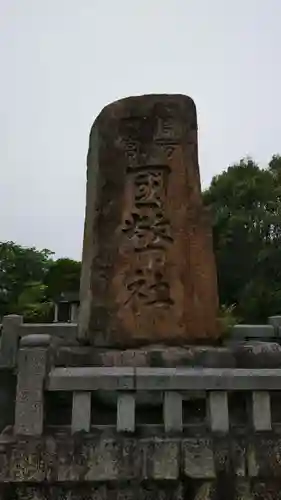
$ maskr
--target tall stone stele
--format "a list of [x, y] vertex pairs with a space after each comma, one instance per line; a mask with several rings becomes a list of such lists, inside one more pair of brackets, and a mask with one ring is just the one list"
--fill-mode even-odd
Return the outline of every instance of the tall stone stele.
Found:
[[95, 121], [91, 131], [87, 165], [87, 194], [80, 298], [81, 302], [78, 334], [79, 340], [99, 346], [112, 346], [127, 347], [148, 344], [163, 343], [169, 345], [201, 342], [212, 343], [219, 335], [217, 320], [218, 299], [216, 271], [213, 251], [211, 226], [202, 199], [198, 161], [197, 128], [196, 108], [192, 98], [182, 95], [147, 95], [122, 99], [105, 107]]

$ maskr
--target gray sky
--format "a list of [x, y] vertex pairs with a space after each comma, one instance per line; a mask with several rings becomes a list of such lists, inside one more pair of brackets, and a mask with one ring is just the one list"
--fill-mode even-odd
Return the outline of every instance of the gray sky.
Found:
[[243, 156], [251, 155], [264, 166], [275, 152], [281, 153], [281, 30], [281, 0], [0, 0], [0, 55], [1, 61], [0, 98], [0, 240], [12, 240], [23, 245], [50, 248], [59, 256], [81, 257], [85, 196], [86, 157], [89, 131], [94, 118], [107, 103], [126, 96], [145, 93], [184, 93], [194, 98], [198, 110], [200, 167], [203, 186], [207, 186], [212, 177]]

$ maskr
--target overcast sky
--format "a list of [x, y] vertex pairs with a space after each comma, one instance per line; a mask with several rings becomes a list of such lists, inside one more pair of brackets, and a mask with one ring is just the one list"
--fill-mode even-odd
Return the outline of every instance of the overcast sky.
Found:
[[251, 155], [263, 166], [275, 152], [281, 153], [281, 0], [0, 0], [0, 57], [1, 65], [0, 92], [0, 240], [12, 240], [23, 245], [51, 249], [58, 255], [80, 259], [81, 254], [84, 220], [86, 160], [89, 130], [96, 116], [107, 103], [126, 96], [145, 93], [183, 93], [193, 97], [197, 105], [199, 128], [199, 156], [203, 186], [207, 186], [213, 176], [244, 156]]

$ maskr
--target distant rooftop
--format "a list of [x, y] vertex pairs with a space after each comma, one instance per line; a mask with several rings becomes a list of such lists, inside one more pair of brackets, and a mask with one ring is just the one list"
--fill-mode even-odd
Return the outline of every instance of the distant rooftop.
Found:
[[79, 303], [79, 293], [78, 291], [74, 292], [62, 292], [55, 300], [56, 303]]

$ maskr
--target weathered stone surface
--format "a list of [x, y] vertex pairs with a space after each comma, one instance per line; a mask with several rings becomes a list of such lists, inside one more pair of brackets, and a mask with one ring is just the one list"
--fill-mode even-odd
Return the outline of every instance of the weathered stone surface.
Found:
[[161, 344], [131, 349], [118, 349], [92, 348], [89, 346], [64, 346], [57, 350], [55, 362], [57, 366], [107, 366], [152, 367], [164, 367], [199, 366], [211, 368], [234, 368], [236, 365], [236, 360], [232, 351], [233, 347], [193, 346], [185, 346], [181, 347], [167, 346]]
[[180, 449], [179, 440], [172, 440], [157, 438], [153, 440], [142, 441], [141, 446], [144, 459], [143, 464], [143, 476], [145, 479], [164, 480], [175, 480], [179, 477], [180, 463]]
[[48, 355], [48, 346], [51, 338], [47, 335], [43, 336], [37, 335], [30, 335], [22, 339], [22, 346], [19, 352], [19, 363], [17, 382], [16, 404], [15, 413], [15, 433], [25, 435], [39, 435], [43, 432], [44, 409], [44, 379], [47, 371]]
[[[168, 438], [158, 437], [142, 439], [134, 438], [112, 438], [84, 435], [75, 438], [65, 433], [64, 437], [60, 435], [38, 439], [18, 439], [5, 444], [0, 443], [0, 500], [46, 500], [50, 498], [57, 500], [83, 500], [87, 499], [104, 500], [168, 500], [172, 499], [215, 500], [229, 498], [237, 500], [268, 499], [280, 500], [281, 473], [280, 468], [280, 437], [276, 433], [260, 436], [247, 436], [245, 442], [239, 438], [217, 439], [203, 438]], [[245, 454], [248, 462], [245, 468]]]
[[246, 460], [247, 448], [247, 444], [241, 437], [233, 439], [229, 438], [229, 436], [221, 437], [216, 436], [213, 442], [214, 465], [217, 477], [233, 478], [236, 477], [242, 478], [247, 475]]
[[191, 438], [183, 440], [182, 444], [182, 448], [184, 468], [184, 474], [188, 477], [196, 478], [215, 479], [215, 471], [213, 449], [213, 445], [211, 440], [207, 439], [199, 439]]
[[271, 324], [264, 325], [254, 324], [255, 325], [247, 324], [236, 324], [232, 329], [229, 336], [230, 341], [239, 341], [254, 340], [252, 341], [259, 340], [263, 340], [272, 341], [276, 336], [275, 327]]
[[212, 341], [219, 336], [217, 317], [218, 300], [215, 264], [212, 246], [211, 226], [202, 201], [198, 161], [196, 108], [191, 98], [181, 95], [150, 95], [120, 100], [106, 107], [97, 118], [91, 131], [88, 158], [87, 185], [87, 197], [81, 283], [81, 301], [78, 336], [81, 341], [89, 341], [99, 346], [118, 345], [126, 346], [162, 342], [169, 344], [180, 344], [205, 339]]
[[243, 342], [236, 344], [232, 345], [232, 349], [236, 362], [236, 368], [281, 368], [281, 347], [279, 344], [272, 342], [267, 342], [253, 341], [251, 342]]
[[249, 477], [255, 477], [259, 476], [265, 478], [281, 478], [281, 439], [276, 436], [275, 438], [271, 435], [269, 436], [265, 434], [264, 436], [258, 437], [248, 446], [247, 455]]
[[[184, 485], [181, 483], [169, 483], [163, 484], [154, 483], [148, 484], [143, 484], [139, 483], [127, 484], [92, 486], [88, 484], [80, 484], [70, 486], [66, 484], [62, 486], [48, 486], [44, 485], [40, 486], [29, 485], [13, 487], [13, 485], [7, 486], [0, 491], [0, 499], [3, 500], [62, 500], [138, 500], [182, 500], [185, 498], [184, 493]], [[210, 497], [199, 498], [202, 500], [209, 500]]]
[[39, 441], [34, 441], [22, 440], [17, 443], [17, 446], [12, 449], [10, 467], [8, 478], [13, 482], [23, 482], [23, 481], [36, 483], [45, 481], [47, 478], [47, 464], [43, 457], [43, 453], [44, 443]]

